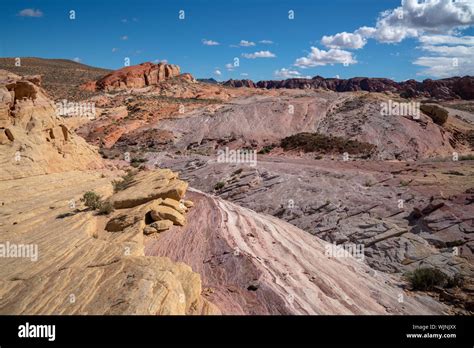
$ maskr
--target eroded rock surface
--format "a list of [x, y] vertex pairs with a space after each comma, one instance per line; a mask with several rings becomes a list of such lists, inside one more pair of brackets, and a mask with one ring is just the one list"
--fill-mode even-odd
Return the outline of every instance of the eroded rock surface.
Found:
[[0, 173], [0, 180], [10, 179], [42, 174], [72, 170], [84, 170], [104, 167], [102, 161], [94, 147], [88, 144], [65, 125], [63, 119], [57, 113], [54, 104], [39, 86], [25, 78], [0, 70], [0, 164], [2, 169]]

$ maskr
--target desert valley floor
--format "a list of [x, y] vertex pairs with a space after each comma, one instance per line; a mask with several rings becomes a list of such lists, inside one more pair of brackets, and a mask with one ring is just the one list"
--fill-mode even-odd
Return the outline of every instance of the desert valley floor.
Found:
[[[72, 61], [24, 58], [24, 67], [15, 67], [13, 59], [0, 58], [0, 239], [0, 314], [471, 314], [474, 310], [474, 98], [473, 77], [399, 83], [386, 79], [292, 79], [281, 82], [241, 80], [222, 83], [198, 80], [175, 65], [146, 63], [113, 71], [89, 67]], [[416, 116], [381, 113], [381, 104], [412, 103], [422, 110]], [[430, 270], [441, 279], [426, 289], [418, 288], [412, 277], [421, 269]], [[255, 155], [252, 161], [218, 158], [225, 153]], [[76, 105], [89, 107], [88, 112], [77, 113]], [[37, 256], [19, 254], [37, 249]], [[357, 255], [346, 250], [358, 249]]]

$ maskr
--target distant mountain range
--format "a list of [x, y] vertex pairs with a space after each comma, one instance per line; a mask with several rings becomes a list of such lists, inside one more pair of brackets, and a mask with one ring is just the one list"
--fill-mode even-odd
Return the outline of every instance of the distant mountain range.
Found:
[[314, 89], [321, 88], [339, 92], [358, 91], [381, 92], [387, 91], [397, 93], [406, 98], [431, 98], [443, 100], [454, 99], [464, 99], [469, 100], [474, 99], [474, 77], [470, 76], [448, 78], [437, 80], [426, 79], [421, 82], [412, 79], [402, 82], [398, 82], [385, 78], [377, 78], [357, 77], [348, 79], [326, 78], [320, 76], [316, 76], [310, 79], [306, 78], [294, 78], [283, 80], [274, 80], [260, 81], [255, 83], [251, 80], [228, 80], [222, 84], [226, 86], [255, 88], [276, 89], [282, 88], [297, 89]]

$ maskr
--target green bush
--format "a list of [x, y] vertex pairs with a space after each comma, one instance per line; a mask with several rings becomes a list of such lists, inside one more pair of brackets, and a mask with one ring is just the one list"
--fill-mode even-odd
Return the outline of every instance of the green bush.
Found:
[[428, 290], [432, 290], [436, 286], [443, 286], [447, 284], [448, 278], [446, 274], [435, 268], [419, 268], [412, 272], [407, 273], [406, 276], [410, 282], [414, 290], [421, 290], [425, 291]]
[[95, 210], [99, 208], [101, 203], [101, 196], [92, 191], [89, 191], [85, 193], [81, 199], [82, 202], [84, 202], [85, 206], [93, 210]]
[[276, 146], [272, 145], [266, 145], [268, 146], [264, 146], [258, 153], [259, 154], [266, 154], [271, 152], [271, 150]]
[[305, 152], [316, 152], [325, 154], [330, 153], [337, 153], [341, 154], [345, 152], [349, 154], [363, 154], [369, 156], [376, 149], [375, 145], [367, 143], [336, 136], [329, 136], [317, 133], [309, 133], [299, 133], [282, 139], [280, 145], [285, 151], [292, 150], [302, 150]]
[[420, 107], [421, 111], [430, 117], [433, 121], [435, 123], [441, 126], [447, 121], [448, 117], [448, 111], [441, 107], [437, 105], [426, 104], [422, 104]]
[[219, 182], [217, 182], [214, 187], [214, 190], [218, 190], [222, 189], [225, 185], [225, 183], [221, 181]]
[[107, 215], [113, 212], [114, 210], [114, 208], [111, 202], [109, 201], [101, 201], [98, 208], [98, 214], [101, 215]]

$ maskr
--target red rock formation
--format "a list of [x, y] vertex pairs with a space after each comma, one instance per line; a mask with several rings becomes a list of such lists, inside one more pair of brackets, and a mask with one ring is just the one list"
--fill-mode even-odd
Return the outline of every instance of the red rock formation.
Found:
[[253, 81], [248, 79], [240, 80], [236, 80], [230, 79], [223, 84], [224, 86], [237, 87], [243, 87], [256, 88], [256, 86]]
[[147, 62], [138, 65], [127, 67], [117, 70], [101, 78], [94, 83], [90, 82], [83, 85], [83, 89], [89, 89], [103, 90], [107, 91], [116, 89], [139, 88], [156, 84], [161, 81], [180, 75], [180, 68], [176, 65], [159, 63], [157, 64]]

